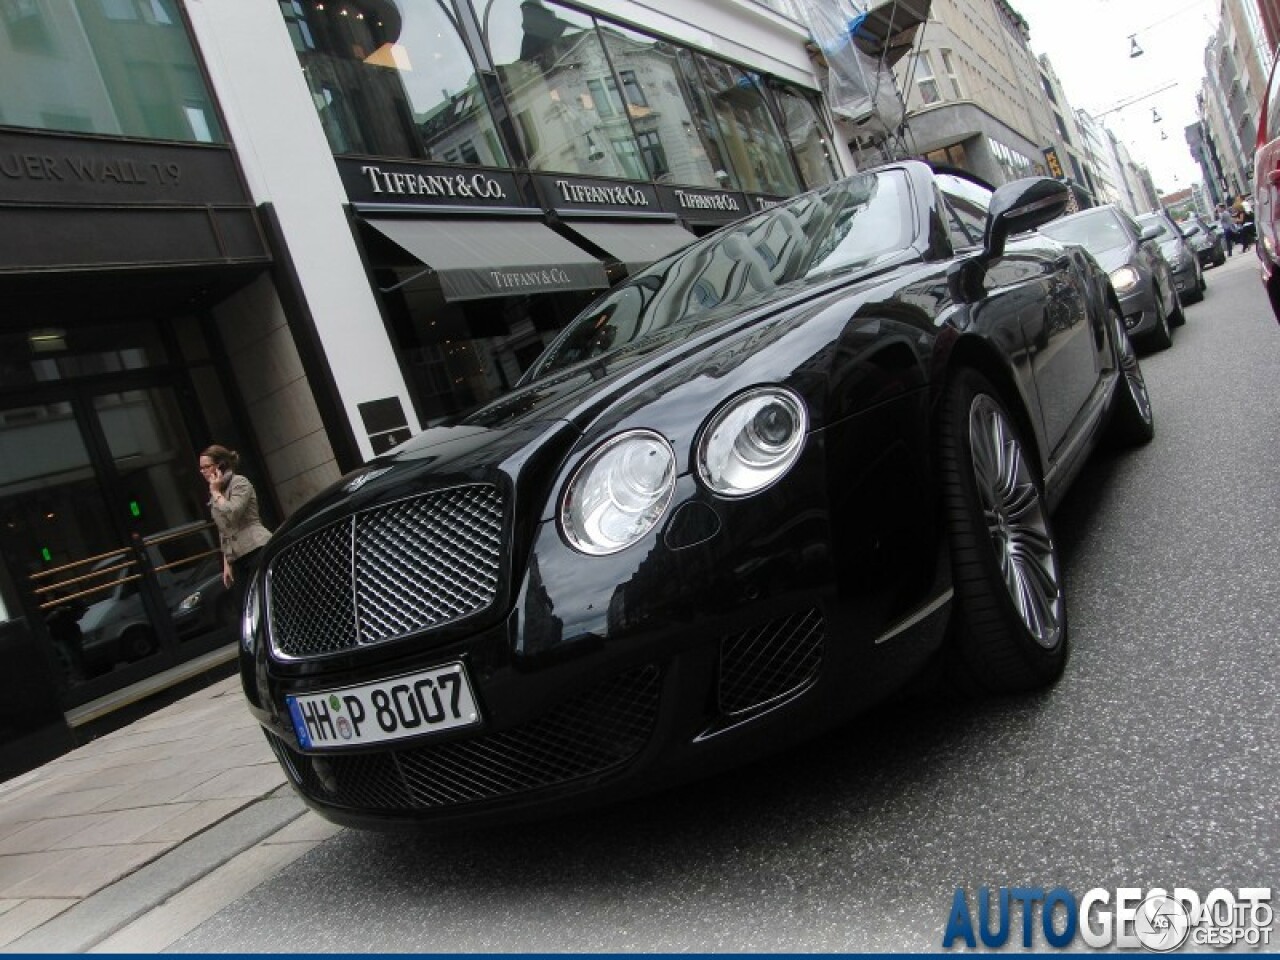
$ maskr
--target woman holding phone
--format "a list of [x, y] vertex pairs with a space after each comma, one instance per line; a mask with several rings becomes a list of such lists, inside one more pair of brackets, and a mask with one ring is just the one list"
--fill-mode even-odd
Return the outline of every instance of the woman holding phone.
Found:
[[209, 488], [209, 507], [213, 521], [218, 530], [223, 561], [222, 579], [225, 587], [230, 590], [234, 585], [237, 612], [243, 600], [243, 585], [249, 581], [261, 549], [272, 535], [261, 522], [256, 491], [247, 478], [235, 472], [239, 462], [239, 453], [214, 443], [199, 455], [199, 469]]

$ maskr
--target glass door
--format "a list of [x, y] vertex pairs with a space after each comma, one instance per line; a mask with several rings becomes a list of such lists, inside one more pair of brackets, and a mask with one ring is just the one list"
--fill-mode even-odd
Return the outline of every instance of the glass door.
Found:
[[221, 582], [217, 543], [204, 500], [207, 491], [195, 468], [198, 448], [191, 439], [175, 393], [169, 386], [131, 385], [121, 389], [62, 388], [44, 402], [0, 409], [0, 545], [30, 622], [43, 627], [48, 654], [58, 675], [64, 707], [78, 705], [233, 639], [234, 612]]

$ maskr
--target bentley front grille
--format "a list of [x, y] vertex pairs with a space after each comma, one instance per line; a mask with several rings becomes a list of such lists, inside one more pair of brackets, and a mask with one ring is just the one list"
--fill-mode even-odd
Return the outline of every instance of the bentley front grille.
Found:
[[269, 572], [268, 608], [273, 649], [290, 658], [309, 658], [392, 640], [486, 609], [496, 598], [500, 570], [503, 500], [498, 488], [486, 483], [449, 488], [375, 507], [335, 523], [290, 546], [272, 561]]
[[613, 770], [631, 760], [649, 740], [656, 722], [661, 676], [656, 666], [645, 666], [620, 675], [522, 726], [468, 739], [388, 751], [357, 754], [302, 754], [268, 734], [274, 751], [305, 794], [329, 803], [358, 810], [405, 811], [443, 808], [530, 792]]
[[721, 713], [731, 716], [746, 712], [782, 698], [810, 684], [818, 676], [825, 640], [825, 623], [818, 610], [812, 609], [721, 640], [718, 694]]

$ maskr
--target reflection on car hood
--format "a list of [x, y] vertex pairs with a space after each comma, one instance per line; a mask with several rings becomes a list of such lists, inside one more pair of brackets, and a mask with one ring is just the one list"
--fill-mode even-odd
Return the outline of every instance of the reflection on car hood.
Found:
[[[668, 375], [691, 358], [705, 358], [705, 363], [690, 365], [687, 377], [718, 376], [724, 368], [744, 361], [790, 330], [805, 326], [806, 320], [837, 302], [849, 302], [845, 319], [855, 311], [859, 295], [878, 288], [897, 269], [917, 269], [918, 261], [898, 267], [889, 265], [851, 281], [846, 278], [761, 307], [749, 313], [722, 317], [713, 322], [681, 325], [524, 386], [454, 421], [429, 428], [395, 449], [347, 475], [308, 502], [277, 530], [270, 549], [274, 554], [297, 535], [423, 487], [486, 482], [519, 488], [521, 475], [545, 475], [550, 465], [561, 463], [571, 448], [604, 417], [653, 401], [653, 384]], [[829, 332], [816, 331], [813, 336], [830, 337]], [[537, 500], [538, 491], [523, 491]]]
[[1103, 251], [1099, 253], [1092, 253], [1095, 259], [1103, 269], [1110, 273], [1123, 266], [1133, 266], [1134, 252], [1132, 247], [1124, 247]]

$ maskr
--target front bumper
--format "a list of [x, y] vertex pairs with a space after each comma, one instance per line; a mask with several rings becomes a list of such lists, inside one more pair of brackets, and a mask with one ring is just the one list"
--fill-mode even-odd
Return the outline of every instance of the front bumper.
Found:
[[1173, 272], [1173, 276], [1175, 288], [1180, 298], [1184, 298], [1195, 295], [1198, 291], [1198, 274], [1195, 263], [1188, 259], [1182, 267]]
[[1140, 284], [1133, 289], [1119, 296], [1120, 305], [1127, 331], [1131, 337], [1141, 336], [1154, 330], [1157, 322], [1154, 292], [1150, 286], [1144, 287]]

